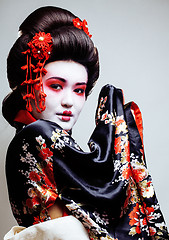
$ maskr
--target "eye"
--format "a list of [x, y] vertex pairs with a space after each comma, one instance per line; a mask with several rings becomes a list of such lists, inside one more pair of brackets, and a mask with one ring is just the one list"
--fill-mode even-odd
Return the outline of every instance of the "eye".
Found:
[[81, 88], [78, 88], [73, 91], [80, 95], [84, 94], [85, 90]]
[[62, 86], [58, 84], [51, 84], [50, 87], [56, 90], [61, 90], [62, 88]]

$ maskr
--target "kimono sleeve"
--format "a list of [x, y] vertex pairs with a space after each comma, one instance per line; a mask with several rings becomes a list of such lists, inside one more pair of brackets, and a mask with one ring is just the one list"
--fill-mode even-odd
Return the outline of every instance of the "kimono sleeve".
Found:
[[14, 216], [20, 226], [21, 225], [27, 227], [33, 224], [39, 223], [50, 219], [48, 212], [48, 208], [54, 204], [57, 197], [58, 197], [56, 184], [54, 179], [53, 170], [53, 153], [49, 145], [48, 139], [44, 136], [43, 132], [37, 131], [32, 127], [28, 126], [15, 136], [8, 149], [6, 163], [6, 173], [9, 197], [10, 202], [11, 206]]

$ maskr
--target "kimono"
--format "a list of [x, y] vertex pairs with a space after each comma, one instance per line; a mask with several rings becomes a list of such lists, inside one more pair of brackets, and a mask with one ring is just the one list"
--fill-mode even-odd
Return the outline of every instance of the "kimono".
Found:
[[89, 141], [90, 152], [84, 152], [79, 146], [69, 133], [53, 122], [41, 119], [33, 122], [23, 127], [15, 136], [8, 149], [6, 163], [6, 172], [9, 197], [13, 213], [19, 225], [26, 227], [46, 221], [51, 220], [47, 209], [54, 204], [57, 199], [60, 199], [64, 205], [64, 216], [72, 215], [78, 219], [88, 231], [89, 238], [95, 240], [100, 239], [103, 237], [113, 240], [128, 240], [169, 239], [167, 229], [155, 193], [151, 177], [147, 169], [144, 155], [143, 132], [141, 113], [137, 105], [133, 102], [124, 105], [122, 90], [116, 88], [111, 85], [107, 85], [102, 88], [99, 96], [96, 114], [96, 126]]

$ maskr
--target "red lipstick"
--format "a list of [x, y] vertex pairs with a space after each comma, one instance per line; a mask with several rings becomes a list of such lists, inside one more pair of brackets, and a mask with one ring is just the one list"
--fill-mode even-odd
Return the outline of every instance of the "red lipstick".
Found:
[[62, 120], [65, 121], [69, 121], [71, 116], [72, 116], [72, 112], [70, 111], [65, 110], [62, 115]]

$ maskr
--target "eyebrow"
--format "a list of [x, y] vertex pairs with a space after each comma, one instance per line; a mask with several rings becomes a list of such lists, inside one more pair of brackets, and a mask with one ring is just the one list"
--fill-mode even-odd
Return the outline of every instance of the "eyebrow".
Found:
[[[62, 81], [64, 83], [67, 81], [63, 78], [59, 77], [51, 77], [46, 80], [54, 79]], [[87, 83], [85, 82], [79, 82], [74, 85], [80, 86], [78, 85], [87, 85]]]
[[51, 77], [46, 80], [54, 79], [59, 80], [63, 82], [67, 82], [66, 81], [64, 78], [58, 77]]
[[76, 85], [87, 85], [87, 83], [83, 82], [79, 82], [79, 83], [74, 84]]

